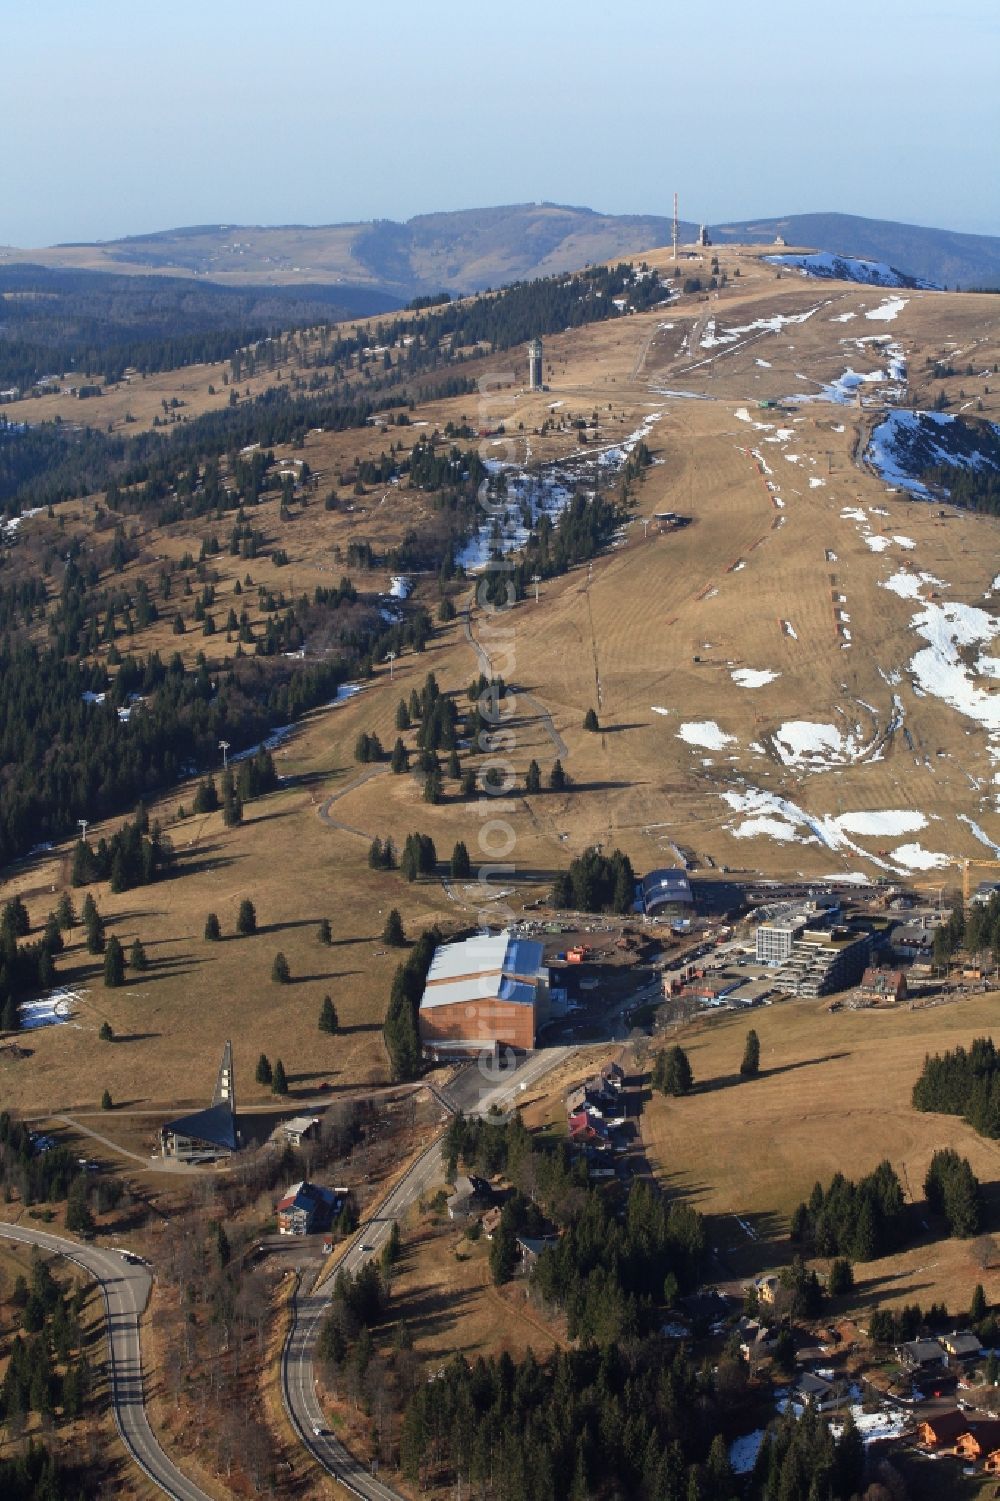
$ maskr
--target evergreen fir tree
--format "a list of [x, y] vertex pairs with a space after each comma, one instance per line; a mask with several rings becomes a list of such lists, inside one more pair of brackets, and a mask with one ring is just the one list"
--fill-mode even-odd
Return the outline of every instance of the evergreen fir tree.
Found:
[[44, 945], [53, 956], [63, 951], [65, 946], [62, 929], [59, 924], [57, 915], [53, 912], [48, 914], [41, 939]]
[[104, 984], [107, 988], [119, 988], [125, 983], [125, 959], [123, 949], [116, 935], [112, 935], [106, 945], [103, 974]]
[[325, 946], [330, 947], [333, 941], [332, 928], [328, 918], [324, 918], [320, 920], [318, 931], [318, 941]]
[[272, 1084], [273, 1074], [271, 1064], [266, 1054], [262, 1052], [259, 1057], [256, 1067], [255, 1074], [255, 1079], [258, 1084], [268, 1086]]
[[88, 919], [86, 927], [86, 944], [88, 952], [93, 955], [99, 955], [105, 952], [105, 933], [103, 919], [94, 907], [93, 915]]
[[453, 880], [465, 880], [471, 876], [471, 863], [467, 847], [463, 841], [457, 841], [454, 847], [450, 862], [450, 875]]
[[753, 1077], [759, 1073], [760, 1057], [760, 1044], [758, 1035], [754, 1029], [750, 1029], [747, 1034], [743, 1057], [740, 1067], [740, 1073], [745, 1077]]
[[399, 909], [392, 908], [388, 913], [383, 930], [382, 938], [385, 943], [393, 947], [404, 947], [406, 942], [404, 929]]
[[221, 926], [217, 914], [211, 911], [206, 918], [204, 930], [204, 937], [206, 941], [216, 942], [220, 941], [222, 937]]
[[390, 768], [393, 774], [400, 775], [409, 770], [409, 753], [401, 737], [396, 737], [390, 761]]
[[599, 732], [600, 728], [598, 717], [595, 710], [592, 707], [587, 710], [583, 724], [584, 730], [591, 732]]
[[323, 999], [318, 1024], [319, 1030], [330, 1035], [336, 1034], [339, 1026], [339, 1021], [336, 1009], [330, 996], [326, 995]]
[[93, 1233], [95, 1221], [89, 1207], [87, 1195], [88, 1186], [85, 1178], [81, 1173], [71, 1184], [67, 1196], [65, 1226], [72, 1233], [87, 1235]]
[[145, 971], [148, 967], [148, 961], [145, 949], [138, 936], [134, 941], [130, 949], [128, 961], [129, 966], [138, 972]]
[[253, 902], [248, 899], [243, 899], [238, 910], [236, 925], [236, 931], [241, 936], [248, 936], [254, 934], [257, 929], [257, 917]]
[[432, 771], [425, 778], [423, 790], [423, 800], [433, 805], [438, 805], [442, 801], [443, 792], [442, 779], [439, 771]]
[[275, 1095], [284, 1096], [288, 1094], [288, 1084], [282, 1060], [279, 1057], [275, 1062], [271, 1087], [272, 1091]]
[[674, 1045], [658, 1055], [654, 1071], [654, 1084], [666, 1094], [680, 1096], [688, 1094], [693, 1087], [694, 1080], [690, 1063], [684, 1050], [678, 1045]]
[[837, 1297], [845, 1295], [853, 1288], [854, 1282], [853, 1272], [850, 1261], [846, 1258], [836, 1258], [831, 1265], [828, 1278], [828, 1291], [831, 1297]]
[[274, 983], [289, 984], [291, 977], [287, 959], [282, 951], [278, 951], [272, 965], [271, 978]]

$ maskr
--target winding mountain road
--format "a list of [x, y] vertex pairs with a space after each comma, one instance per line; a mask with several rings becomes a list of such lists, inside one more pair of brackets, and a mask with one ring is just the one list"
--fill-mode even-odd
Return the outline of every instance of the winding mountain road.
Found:
[[[403, 1501], [399, 1493], [378, 1479], [327, 1428], [316, 1388], [314, 1357], [320, 1326], [330, 1304], [332, 1279], [342, 1270], [355, 1276], [367, 1260], [378, 1255], [390, 1234], [393, 1223], [401, 1219], [406, 1210], [442, 1178], [440, 1139], [438, 1135], [420, 1154], [373, 1215], [358, 1232], [330, 1275], [305, 1296], [296, 1291], [292, 1307], [292, 1321], [282, 1353], [281, 1376], [283, 1401], [292, 1426], [317, 1463], [361, 1501]], [[467, 1114], [486, 1114], [492, 1106], [500, 1109], [577, 1050], [571, 1046], [543, 1050], [528, 1055], [513, 1068], [480, 1070], [476, 1064], [468, 1065], [439, 1096], [450, 1109], [461, 1109]]]
[[128, 1260], [118, 1251], [72, 1241], [56, 1235], [13, 1224], [0, 1224], [0, 1237], [25, 1244], [65, 1257], [85, 1270], [100, 1286], [104, 1301], [108, 1329], [109, 1367], [112, 1407], [120, 1436], [136, 1465], [173, 1501], [212, 1501], [211, 1497], [185, 1476], [164, 1453], [152, 1431], [145, 1411], [139, 1321], [149, 1299], [152, 1279], [148, 1266], [139, 1259]]

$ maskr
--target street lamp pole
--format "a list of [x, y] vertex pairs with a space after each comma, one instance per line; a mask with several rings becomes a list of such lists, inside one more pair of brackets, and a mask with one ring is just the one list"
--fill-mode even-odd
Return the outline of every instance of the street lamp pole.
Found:
[[81, 818], [77, 820], [81, 830], [81, 838], [82, 842], [86, 842], [86, 833], [88, 826], [88, 820], [84, 818]]
[[222, 751], [223, 755], [224, 772], [227, 768], [227, 755], [230, 744], [228, 741], [220, 740], [219, 747]]
[[387, 660], [389, 661], [390, 669], [390, 682], [393, 678], [394, 659], [395, 660], [397, 654], [393, 651], [389, 651], [387, 654]]

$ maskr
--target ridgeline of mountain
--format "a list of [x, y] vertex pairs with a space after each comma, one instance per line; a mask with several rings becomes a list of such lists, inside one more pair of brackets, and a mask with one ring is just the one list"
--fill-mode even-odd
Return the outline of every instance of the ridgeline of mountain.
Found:
[[757, 243], [771, 241], [779, 234], [789, 245], [810, 246], [844, 256], [884, 261], [915, 278], [951, 288], [1000, 288], [1000, 238], [872, 219], [840, 213], [810, 213], [785, 217], [733, 222], [711, 227], [711, 237], [721, 243]]
[[[194, 226], [93, 244], [67, 244], [40, 250], [0, 249], [0, 268], [19, 261], [50, 267], [192, 277], [235, 286], [324, 286], [376, 290], [397, 301], [440, 290], [462, 293], [560, 272], [670, 244], [671, 222], [666, 215], [605, 215], [590, 209], [542, 202], [420, 215], [404, 223], [389, 220], [322, 226]], [[710, 226], [711, 237], [718, 242], [771, 243], [779, 233], [789, 245], [808, 246], [842, 255], [883, 260], [915, 277], [951, 287], [1000, 287], [1000, 239], [833, 213], [795, 215]], [[690, 244], [697, 226], [684, 220], [681, 237]]]

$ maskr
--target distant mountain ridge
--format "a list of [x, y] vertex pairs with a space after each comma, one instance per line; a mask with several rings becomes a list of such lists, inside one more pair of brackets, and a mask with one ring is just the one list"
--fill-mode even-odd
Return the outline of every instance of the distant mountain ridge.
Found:
[[772, 240], [780, 234], [789, 245], [808, 246], [837, 255], [883, 261], [913, 277], [951, 288], [989, 287], [1000, 288], [1000, 238], [866, 218], [839, 213], [811, 213], [778, 218], [729, 222], [711, 228], [712, 237], [722, 243], [760, 242]]
[[[397, 302], [438, 289], [461, 293], [556, 273], [670, 244], [671, 218], [661, 215], [608, 215], [585, 207], [529, 203], [419, 215], [403, 223], [390, 220], [317, 226], [244, 226], [229, 224], [190, 226], [93, 244], [66, 244], [39, 250], [0, 249], [0, 268], [13, 262], [131, 274], [189, 276], [230, 285], [331, 285], [378, 290]], [[1000, 286], [1000, 239], [831, 212], [739, 221], [708, 226], [713, 241], [772, 244], [779, 234], [787, 244], [889, 263], [911, 277], [951, 287]], [[683, 220], [679, 229], [684, 243], [692, 242], [698, 226]]]

